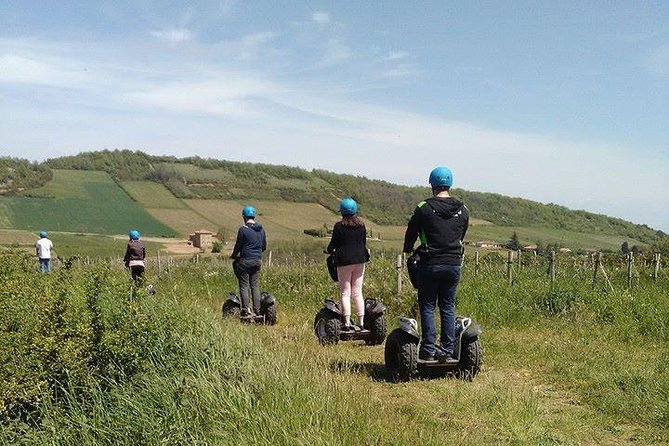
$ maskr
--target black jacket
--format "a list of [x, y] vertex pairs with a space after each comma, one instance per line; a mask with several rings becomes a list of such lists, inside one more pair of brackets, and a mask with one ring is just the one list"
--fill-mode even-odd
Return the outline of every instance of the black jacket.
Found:
[[418, 204], [406, 229], [403, 252], [412, 252], [415, 241], [419, 236], [421, 241], [421, 259], [425, 259], [427, 264], [438, 264], [461, 265], [464, 249], [463, 242], [469, 223], [469, 212], [462, 202], [452, 197], [431, 197]]
[[341, 222], [337, 222], [334, 226], [331, 240], [327, 248], [327, 253], [334, 253], [337, 261], [337, 265], [341, 266], [364, 263], [369, 261], [369, 256], [366, 246], [366, 229], [364, 225], [356, 226], [344, 226]]
[[141, 241], [137, 240], [132, 240], [128, 242], [126, 251], [124, 257], [124, 262], [127, 263], [132, 260], [145, 260], [145, 249], [144, 245]]
[[262, 254], [266, 249], [266, 237], [265, 232], [261, 224], [256, 222], [257, 223], [247, 223], [239, 228], [236, 241], [231, 257], [234, 258], [261, 258]]

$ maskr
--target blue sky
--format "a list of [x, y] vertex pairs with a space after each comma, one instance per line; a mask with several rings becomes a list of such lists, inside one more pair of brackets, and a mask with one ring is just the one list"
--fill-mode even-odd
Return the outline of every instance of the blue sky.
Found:
[[434, 165], [447, 164], [454, 170], [457, 187], [501, 193], [613, 215], [669, 231], [669, 2], [652, 2], [260, 2], [256, 1], [142, 2], [40, 2], [8, 0], [0, 4], [0, 153], [37, 160], [88, 150], [130, 148], [156, 154], [195, 155], [225, 159], [294, 165], [358, 174], [405, 184], [424, 184], [429, 171]]

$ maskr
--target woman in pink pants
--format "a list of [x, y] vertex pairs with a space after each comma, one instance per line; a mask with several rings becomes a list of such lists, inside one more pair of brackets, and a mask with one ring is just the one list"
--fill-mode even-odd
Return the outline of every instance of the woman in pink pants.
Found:
[[[336, 223], [334, 227], [331, 240], [327, 248], [327, 252], [335, 255], [337, 262], [337, 268], [341, 307], [344, 317], [344, 331], [360, 331], [364, 324], [364, 300], [362, 292], [365, 264], [369, 259], [369, 254], [366, 247], [366, 229], [364, 223], [357, 215], [357, 203], [351, 198], [346, 198], [340, 201], [340, 212], [342, 216], [342, 220]], [[351, 297], [353, 300], [356, 312], [358, 325], [351, 324]]]

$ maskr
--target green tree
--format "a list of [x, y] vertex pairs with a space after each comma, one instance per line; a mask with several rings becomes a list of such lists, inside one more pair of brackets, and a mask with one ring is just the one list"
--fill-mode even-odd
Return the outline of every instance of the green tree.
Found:
[[630, 252], [630, 250], [629, 245], [627, 241], [624, 241], [621, 246], [621, 250], [622, 254], [626, 254]]
[[521, 248], [521, 244], [520, 243], [516, 232], [514, 231], [509, 241], [507, 242], [506, 247], [511, 250], [517, 250]]

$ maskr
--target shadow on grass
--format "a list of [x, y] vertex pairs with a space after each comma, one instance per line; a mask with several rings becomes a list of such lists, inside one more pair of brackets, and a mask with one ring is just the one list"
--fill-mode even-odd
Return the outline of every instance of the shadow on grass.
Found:
[[337, 373], [349, 373], [369, 376], [373, 381], [383, 381], [390, 382], [390, 376], [388, 375], [384, 364], [367, 362], [361, 362], [345, 360], [335, 360], [330, 363], [330, 370]]

